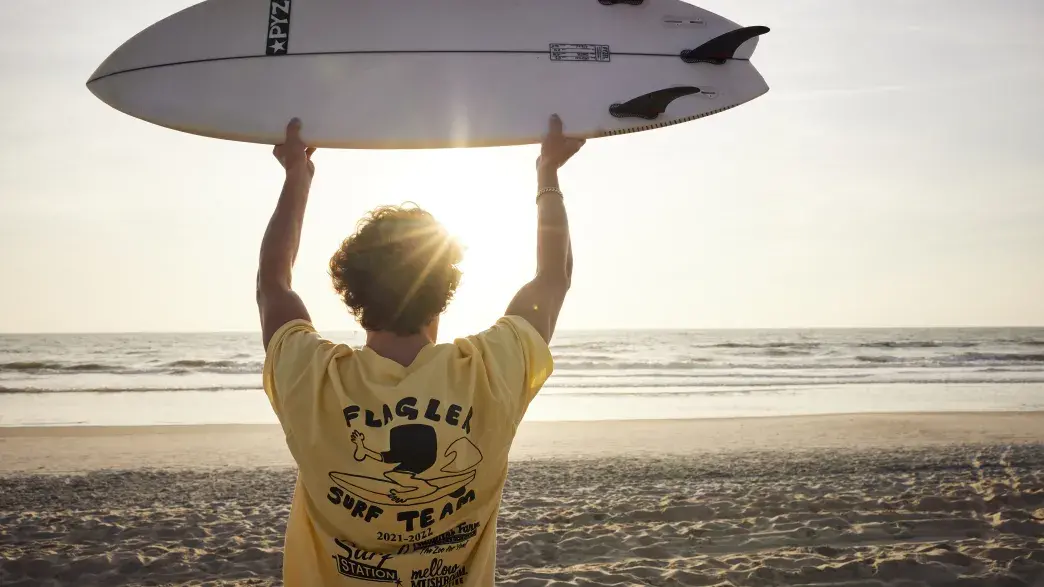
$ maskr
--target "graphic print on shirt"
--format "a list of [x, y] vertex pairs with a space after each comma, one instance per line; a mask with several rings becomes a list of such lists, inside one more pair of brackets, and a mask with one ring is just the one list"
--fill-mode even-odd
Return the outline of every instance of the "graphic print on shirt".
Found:
[[342, 409], [349, 432], [341, 469], [327, 473], [332, 482], [327, 498], [330, 503], [341, 506], [364, 523], [377, 523], [375, 540], [407, 547], [433, 538], [436, 523], [452, 520], [458, 524], [466, 520], [454, 520], [463, 508], [476, 502], [478, 496], [469, 485], [475, 480], [484, 455], [469, 438], [474, 413], [472, 409], [434, 399], [419, 400], [415, 397], [403, 397], [393, 404], [383, 404], [377, 409], [365, 409], [355, 404]]
[[422, 541], [404, 545], [399, 549], [398, 554], [408, 554], [412, 552], [424, 554], [440, 554], [465, 548], [471, 539], [477, 536], [480, 525], [478, 522], [461, 522], [461, 523], [442, 534]]
[[410, 587], [455, 587], [463, 584], [467, 574], [467, 568], [462, 564], [448, 564], [439, 558], [434, 558], [428, 567], [411, 571], [410, 578]]
[[368, 552], [350, 543], [335, 538], [335, 543], [347, 553], [344, 555], [335, 553], [334, 558], [338, 571], [342, 576], [373, 582], [392, 583], [398, 586], [402, 585], [397, 570], [384, 566], [393, 557], [390, 555]]
[[352, 430], [351, 440], [354, 445], [354, 460], [368, 466], [360, 467], [373, 475], [366, 475], [337, 472], [332, 472], [328, 475], [338, 486], [360, 499], [377, 504], [395, 506], [410, 506], [428, 503], [447, 497], [462, 497], [467, 484], [476, 478], [478, 465], [483, 458], [479, 449], [466, 437], [457, 438], [440, 454], [437, 435], [434, 428], [426, 424], [403, 424], [390, 429], [387, 450], [375, 450], [376, 445], [371, 441], [369, 447], [364, 432]]

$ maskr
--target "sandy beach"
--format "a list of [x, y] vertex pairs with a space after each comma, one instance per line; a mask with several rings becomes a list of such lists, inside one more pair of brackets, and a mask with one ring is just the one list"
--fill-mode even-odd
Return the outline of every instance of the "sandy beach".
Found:
[[[522, 424], [515, 448], [500, 521], [498, 586], [660, 585], [1033, 586], [1044, 586], [1044, 412], [947, 414], [872, 414], [777, 418]], [[279, 585], [282, 539], [295, 473], [277, 426], [224, 426], [0, 428], [0, 585]]]

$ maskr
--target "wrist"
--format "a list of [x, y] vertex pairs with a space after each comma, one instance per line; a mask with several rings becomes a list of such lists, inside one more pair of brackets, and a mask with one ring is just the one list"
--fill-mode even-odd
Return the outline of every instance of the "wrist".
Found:
[[548, 166], [539, 166], [537, 176], [538, 188], [551, 187], [555, 188], [559, 187], [558, 171], [557, 168]]
[[302, 181], [310, 183], [312, 179], [312, 175], [309, 171], [307, 164], [302, 164], [298, 165], [295, 165], [285, 170], [285, 177], [287, 181], [297, 182]]

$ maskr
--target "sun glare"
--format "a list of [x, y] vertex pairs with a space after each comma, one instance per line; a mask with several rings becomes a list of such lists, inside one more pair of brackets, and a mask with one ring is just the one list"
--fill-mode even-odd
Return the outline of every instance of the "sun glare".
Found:
[[[321, 183], [315, 189], [312, 231], [306, 231], [304, 245], [318, 262], [324, 263], [333, 249], [354, 227], [354, 221], [371, 209], [380, 205], [413, 203], [429, 211], [464, 248], [461, 284], [442, 322], [440, 338], [447, 339], [485, 328], [500, 316], [517, 290], [532, 277], [535, 266], [536, 209], [533, 202], [532, 149], [521, 147], [494, 149], [453, 149], [412, 152], [360, 152], [323, 154]], [[328, 279], [316, 280], [317, 291], [328, 292]], [[367, 174], [354, 173], [359, 169], [367, 169]], [[347, 193], [348, 197], [338, 198], [338, 193]]]
[[[419, 165], [415, 170], [419, 190], [426, 195], [418, 204], [431, 212], [464, 247], [464, 258], [459, 266], [463, 273], [461, 285], [443, 321], [444, 337], [458, 336], [487, 326], [501, 314], [518, 288], [531, 278], [535, 261], [535, 212], [532, 208], [532, 201], [514, 194], [525, 190], [509, 177], [504, 177], [503, 168], [496, 162], [502, 156], [485, 150], [464, 149], [446, 153], [443, 158], [454, 160]], [[441, 178], [445, 172], [441, 165], [448, 165], [455, 169], [475, 170], [465, 181], [425, 181], [420, 178]]]
[[464, 257], [459, 266], [463, 273], [461, 285], [443, 321], [443, 326], [446, 336], [456, 336], [485, 326], [499, 316], [516, 290], [530, 277], [533, 254], [531, 250], [535, 243], [532, 239], [516, 238], [517, 229], [505, 227], [506, 219], [500, 216], [495, 206], [476, 207], [471, 198], [446, 194], [446, 197], [437, 197], [429, 209], [442, 222], [453, 237], [457, 238], [464, 248]]

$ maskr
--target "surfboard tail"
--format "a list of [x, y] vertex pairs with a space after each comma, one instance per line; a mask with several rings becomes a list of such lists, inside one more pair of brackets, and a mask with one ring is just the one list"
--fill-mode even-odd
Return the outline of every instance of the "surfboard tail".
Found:
[[733, 30], [718, 36], [693, 49], [683, 50], [679, 56], [687, 63], [702, 63], [724, 64], [728, 59], [733, 59], [742, 45], [751, 40], [770, 31], [769, 27], [761, 26], [752, 26]]

